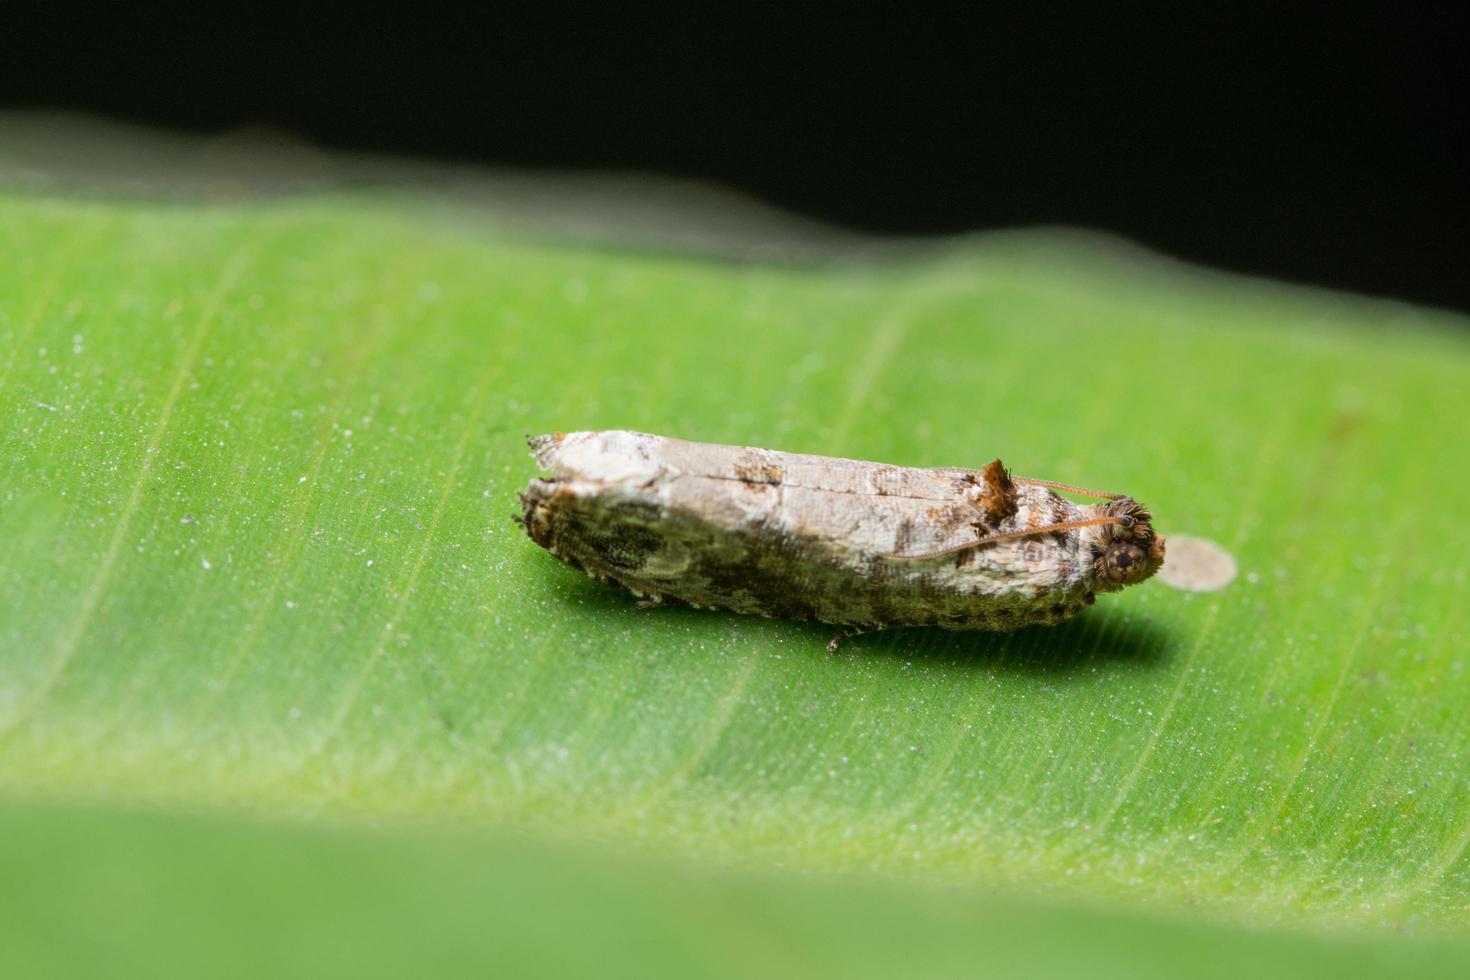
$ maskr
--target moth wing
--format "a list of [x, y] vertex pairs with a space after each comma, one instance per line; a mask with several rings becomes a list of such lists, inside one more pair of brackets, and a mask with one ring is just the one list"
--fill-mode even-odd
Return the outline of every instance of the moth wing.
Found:
[[757, 527], [786, 536], [787, 541], [888, 554], [930, 550], [955, 545], [976, 537], [976, 524], [989, 518], [979, 502], [990, 492], [991, 469], [910, 468], [866, 461], [688, 441], [623, 430], [606, 430], [535, 437], [530, 441], [539, 462], [559, 478], [623, 488], [625, 492], [656, 496], [661, 503], [730, 531], [746, 531]]

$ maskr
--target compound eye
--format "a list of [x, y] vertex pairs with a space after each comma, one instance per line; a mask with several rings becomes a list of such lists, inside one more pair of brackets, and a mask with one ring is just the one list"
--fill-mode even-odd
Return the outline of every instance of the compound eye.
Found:
[[1114, 582], [1129, 583], [1136, 577], [1143, 566], [1144, 554], [1141, 548], [1130, 542], [1115, 542], [1108, 547], [1106, 555], [1106, 565], [1109, 578]]

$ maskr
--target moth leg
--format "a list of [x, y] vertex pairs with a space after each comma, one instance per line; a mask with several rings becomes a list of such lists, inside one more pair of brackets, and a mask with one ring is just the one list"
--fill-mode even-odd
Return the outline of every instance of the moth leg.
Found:
[[665, 600], [663, 594], [657, 594], [650, 596], [646, 596], [638, 600], [635, 604], [636, 609], [648, 609], [657, 607], [663, 605]]
[[839, 630], [826, 646], [828, 654], [835, 654], [845, 640], [868, 633], [876, 631], [882, 627], [848, 627]]

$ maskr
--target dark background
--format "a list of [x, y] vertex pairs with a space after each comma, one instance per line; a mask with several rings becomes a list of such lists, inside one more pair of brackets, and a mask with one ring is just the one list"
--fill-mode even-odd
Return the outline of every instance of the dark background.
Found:
[[0, 39], [0, 105], [73, 109], [211, 133], [263, 123], [333, 147], [532, 167], [624, 168], [715, 179], [790, 209], [855, 228], [890, 233], [932, 233], [1061, 222], [1112, 230], [1174, 255], [1221, 267], [1470, 310], [1470, 237], [1466, 190], [1464, 38], [1452, 16], [1394, 8], [1371, 12], [1310, 3], [1285, 12], [1234, 4], [1192, 4], [1183, 12], [1126, 8], [1019, 15], [978, 5], [957, 21], [905, 6], [880, 17], [820, 6], [792, 15], [751, 3], [728, 17], [704, 9], [679, 16], [604, 5], [422, 6], [376, 14], [367, 7], [287, 12], [231, 11], [203, 5], [143, 13], [129, 5], [9, 14]]

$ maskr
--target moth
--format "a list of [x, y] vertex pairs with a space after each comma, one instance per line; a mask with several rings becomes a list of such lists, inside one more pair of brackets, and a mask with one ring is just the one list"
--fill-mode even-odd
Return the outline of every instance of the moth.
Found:
[[[535, 459], [551, 476], [533, 480], [522, 495], [519, 520], [532, 540], [572, 567], [630, 591], [650, 604], [672, 599], [692, 605], [781, 618], [818, 621], [842, 627], [828, 649], [855, 633], [905, 626], [1000, 630], [1061, 622], [1094, 602], [1097, 593], [1114, 592], [1152, 577], [1164, 563], [1165, 538], [1155, 533], [1149, 511], [1129, 497], [1011, 475], [997, 458], [981, 469], [907, 468], [862, 461], [687, 441], [613, 429], [529, 437]], [[1079, 505], [1057, 494], [1058, 490], [1100, 499], [1100, 503]]]

